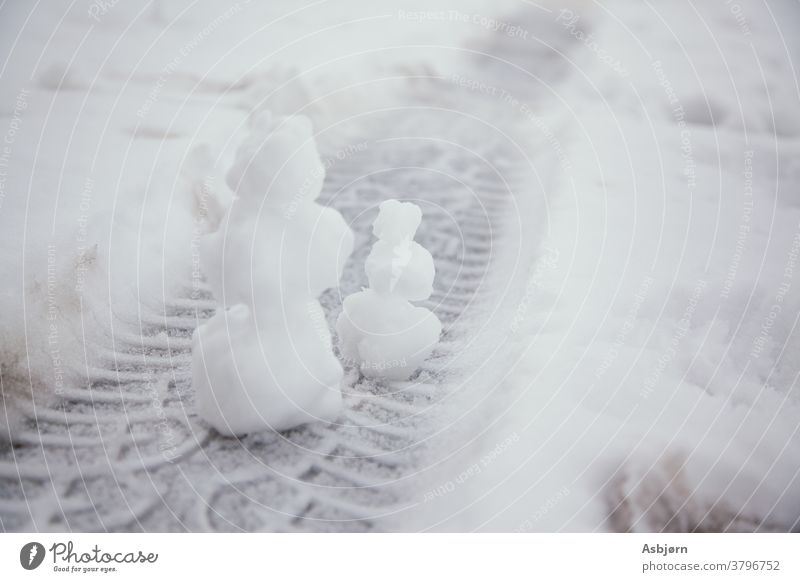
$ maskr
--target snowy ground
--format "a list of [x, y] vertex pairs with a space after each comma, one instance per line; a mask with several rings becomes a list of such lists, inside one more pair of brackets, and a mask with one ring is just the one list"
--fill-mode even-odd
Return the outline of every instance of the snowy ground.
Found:
[[[800, 424], [797, 268], [800, 251], [800, 89], [795, 66], [800, 9], [795, 2], [491, 2], [439, 0], [421, 6], [394, 2], [291, 2], [17, 3], [0, 5], [0, 133], [0, 241], [3, 245], [0, 362], [4, 406], [0, 417], [0, 527], [4, 530], [498, 530], [505, 531], [796, 530], [800, 521]], [[189, 337], [216, 306], [197, 273], [197, 201], [229, 196], [221, 179], [253, 114], [263, 109], [312, 116], [328, 171], [323, 200], [343, 213], [358, 238], [341, 288], [322, 297], [330, 323], [338, 316], [342, 296], [364, 286], [363, 265], [378, 204], [387, 197], [413, 200], [426, 212], [417, 239], [433, 253], [437, 268], [436, 292], [428, 303], [445, 325], [443, 342], [413, 383], [370, 383], [349, 369], [345, 389], [346, 414], [337, 423], [233, 440], [220, 437], [196, 418], [189, 368]]]

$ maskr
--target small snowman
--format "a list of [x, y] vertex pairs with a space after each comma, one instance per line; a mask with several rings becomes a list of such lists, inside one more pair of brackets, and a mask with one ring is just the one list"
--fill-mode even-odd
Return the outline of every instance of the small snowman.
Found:
[[333, 421], [340, 414], [342, 366], [333, 354], [331, 336], [318, 297], [326, 288], [338, 286], [343, 267], [353, 248], [353, 234], [340, 214], [315, 202], [324, 181], [324, 168], [317, 152], [309, 120], [301, 116], [274, 118], [267, 112], [261, 115], [239, 149], [226, 181], [236, 196], [220, 222], [217, 230], [201, 239], [201, 264], [209, 284], [221, 307], [210, 320], [196, 329], [193, 339], [193, 376], [198, 414], [224, 435], [240, 435], [268, 428], [283, 430], [317, 420]]
[[431, 296], [435, 271], [432, 255], [413, 239], [422, 219], [421, 209], [415, 204], [389, 200], [380, 205], [379, 214], [373, 225], [373, 232], [378, 239], [366, 260], [365, 269], [371, 287], [346, 297], [336, 326], [343, 358], [347, 361], [356, 364], [365, 376], [386, 378], [392, 380], [407, 380], [428, 356], [438, 342], [441, 332], [441, 323], [430, 310], [412, 305], [411, 301], [425, 300]]

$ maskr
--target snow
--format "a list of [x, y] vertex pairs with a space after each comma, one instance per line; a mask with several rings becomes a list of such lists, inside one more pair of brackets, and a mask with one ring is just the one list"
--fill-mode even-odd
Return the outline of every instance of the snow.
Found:
[[[10, 438], [6, 419], [19, 419], [18, 395], [24, 410], [34, 395], [42, 403], [57, 402], [61, 384], [74, 386], [86, 380], [90, 369], [103, 364], [102, 350], [116, 347], [115, 338], [141, 333], [144, 319], [164, 317], [165, 304], [189, 290], [195, 298], [200, 293], [197, 240], [213, 223], [214, 204], [229, 202], [231, 194], [220, 178], [252, 121], [265, 109], [279, 115], [306, 114], [314, 118], [318, 141], [328, 156], [336, 153], [347, 140], [340, 121], [378, 103], [396, 104], [408, 74], [427, 74], [454, 58], [447, 50], [434, 56], [424, 47], [435, 40], [456, 43], [477, 29], [453, 30], [445, 22], [411, 23], [400, 28], [376, 24], [396, 17], [397, 3], [346, 4], [310, 2], [299, 4], [188, 2], [181, 0], [144, 6], [121, 3], [101, 7], [93, 0], [81, 0], [68, 6], [52, 0], [29, 6], [4, 4], [0, 21], [0, 76], [0, 140], [0, 240], [5, 250], [0, 272], [8, 283], [0, 293], [0, 307], [7, 318], [0, 337], [4, 373], [23, 380], [5, 391], [8, 416], [0, 410], [0, 436]], [[61, 284], [47, 296], [48, 248], [55, 244], [55, 266]], [[48, 344], [52, 324], [58, 328], [58, 343]], [[204, 163], [196, 164], [199, 147], [206, 147]], [[59, 307], [48, 321], [47, 301]]]
[[336, 327], [343, 359], [356, 365], [364, 376], [403, 381], [409, 379], [435, 348], [442, 330], [442, 324], [431, 311], [424, 307], [416, 307], [409, 302], [428, 299], [432, 293], [435, 273], [433, 256], [413, 239], [422, 219], [422, 210], [413, 203], [388, 200], [380, 204], [379, 213], [373, 224], [373, 232], [378, 239], [367, 258], [365, 267], [370, 287], [345, 298]]
[[324, 317], [320, 303], [309, 301], [286, 312], [283, 327], [259, 327], [248, 305], [238, 305], [217, 314], [196, 330], [193, 346], [193, 375], [198, 414], [224, 436], [238, 436], [269, 429], [277, 431], [289, 429], [305, 423], [336, 420], [342, 409], [340, 385], [343, 369], [332, 353], [329, 334], [323, 326]]
[[[573, 28], [593, 37], [573, 52], [574, 71], [545, 106], [547, 126], [558, 128], [558, 145], [544, 143], [540, 155], [564, 158], [569, 164], [553, 163], [538, 256], [510, 325], [509, 355], [492, 363], [505, 371], [488, 391], [486, 381], [464, 398], [447, 427], [469, 444], [442, 443], [430, 462], [445, 462], [423, 481], [420, 491], [434, 491], [508, 439], [514, 442], [480, 471], [434, 504], [422, 500], [412, 529], [528, 531], [739, 531], [796, 529], [800, 518], [800, 446], [796, 324], [800, 307], [795, 293], [800, 217], [796, 200], [799, 100], [794, 60], [800, 53], [783, 42], [798, 12], [787, 3], [777, 5], [788, 17], [777, 22], [762, 3], [741, 4], [750, 32], [744, 31], [727, 4], [699, 3], [654, 4], [622, 1], [597, 9], [573, 8]], [[622, 60], [628, 75], [622, 75], [597, 56], [597, 49]]]
[[240, 304], [253, 305], [255, 317], [271, 318], [279, 315], [275, 311], [294, 293], [315, 298], [326, 289], [337, 286], [345, 263], [353, 249], [353, 236], [341, 216], [334, 210], [316, 203], [325, 175], [313, 137], [310, 121], [302, 116], [272, 118], [268, 112], [258, 118], [251, 132], [238, 149], [235, 160], [226, 177], [227, 183], [236, 196], [227, 213], [221, 220], [218, 230], [201, 242], [201, 266], [215, 297], [225, 306]]
[[422, 219], [422, 210], [413, 203], [404, 203], [394, 200], [387, 200], [380, 204], [378, 216], [373, 225], [373, 232], [378, 239], [373, 246], [365, 262], [365, 269], [371, 289], [382, 294], [393, 294], [409, 301], [421, 301], [429, 298], [433, 291], [435, 269], [432, 255], [413, 239]]
[[[795, 2], [527, 2], [429, 1], [424, 10], [407, 2], [203, 2], [116, 3], [103, 10], [91, 1], [6, 3], [0, 10], [0, 229], [2, 434], [16, 445], [1, 448], [2, 529], [337, 529], [545, 531], [796, 530], [799, 516], [797, 263], [800, 252], [800, 125]], [[437, 262], [436, 287], [425, 249], [412, 241], [371, 243], [367, 221], [381, 201], [395, 196], [414, 201], [426, 212], [417, 234]], [[356, 234], [354, 256], [344, 265], [349, 316], [367, 320], [339, 334], [343, 352], [333, 356], [329, 326], [339, 310], [338, 284], [346, 249], [330, 222], [339, 208]], [[336, 417], [344, 398], [344, 416], [335, 427], [249, 436], [243, 443], [209, 436], [198, 412], [225, 434], [234, 433], [226, 418], [241, 420], [243, 432]], [[256, 165], [265, 129], [283, 124], [291, 153]], [[426, 308], [443, 319], [442, 340], [426, 361], [401, 358], [432, 339], [435, 324]], [[193, 371], [187, 345], [198, 323], [204, 350], [220, 354]], [[289, 305], [274, 307], [284, 288], [300, 289]], [[322, 183], [328, 190], [323, 207], [308, 202]], [[206, 392], [191, 384], [191, 375], [209, 376]], [[307, 270], [313, 247], [328, 257]], [[353, 346], [364, 333], [388, 340]], [[163, 425], [172, 430], [165, 462]], [[295, 233], [313, 231], [319, 246]], [[392, 269], [394, 255], [411, 269]], [[248, 203], [247, 184], [258, 190]]]
[[193, 336], [192, 371], [198, 414], [222, 434], [234, 436], [265, 429], [286, 430], [308, 422], [335, 420], [342, 410], [340, 382], [344, 371], [332, 351], [332, 341], [318, 297], [326, 289], [338, 286], [345, 263], [353, 249], [353, 234], [340, 214], [315, 202], [321, 191], [325, 173], [313, 137], [311, 121], [304, 116], [276, 117], [264, 111], [255, 121], [251, 131], [240, 146], [225, 181], [236, 195], [215, 231], [202, 237], [200, 263], [213, 294], [222, 307], [208, 322], [198, 327]]

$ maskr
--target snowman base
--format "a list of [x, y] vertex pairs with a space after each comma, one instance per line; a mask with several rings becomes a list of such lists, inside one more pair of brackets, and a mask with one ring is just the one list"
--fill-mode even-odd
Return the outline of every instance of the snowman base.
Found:
[[287, 430], [306, 423], [322, 421], [329, 422], [336, 420], [342, 410], [341, 381], [343, 370], [324, 338], [313, 330], [313, 321], [297, 322], [283, 333], [261, 333], [248, 307], [241, 305], [217, 314], [196, 330], [193, 336], [193, 373], [198, 414], [220, 433], [227, 436], [240, 436], [267, 428], [277, 431]]
[[345, 298], [343, 308], [336, 325], [343, 360], [358, 368], [364, 376], [399, 381], [408, 380], [430, 354], [438, 343], [442, 328], [440, 322], [430, 310], [412, 305], [409, 301], [392, 294], [379, 293], [369, 288]]

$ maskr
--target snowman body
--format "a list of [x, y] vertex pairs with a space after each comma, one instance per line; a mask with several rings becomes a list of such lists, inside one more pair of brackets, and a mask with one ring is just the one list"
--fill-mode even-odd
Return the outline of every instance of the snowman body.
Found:
[[318, 296], [327, 288], [337, 286], [346, 260], [353, 248], [354, 236], [339, 213], [314, 202], [321, 190], [324, 174], [307, 118], [296, 117], [272, 119], [267, 113], [258, 119], [254, 128], [241, 145], [226, 180], [236, 196], [216, 230], [201, 241], [201, 265], [220, 308], [210, 320], [196, 330], [193, 339], [193, 376], [198, 414], [222, 434], [239, 435], [265, 429], [284, 430], [310, 421], [334, 421], [342, 409], [340, 382], [344, 371], [332, 351], [331, 337]]
[[379, 215], [374, 224], [374, 233], [379, 237], [364, 265], [371, 286], [346, 298], [336, 326], [342, 356], [348, 362], [358, 367], [364, 376], [406, 381], [415, 372], [437, 344], [441, 333], [441, 323], [431, 311], [414, 305], [410, 302], [427, 299], [431, 295], [435, 273], [433, 259], [429, 252], [412, 239], [421, 221], [421, 210], [414, 204], [390, 200], [381, 204]]

